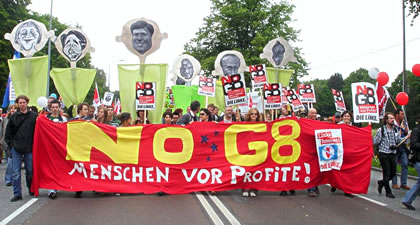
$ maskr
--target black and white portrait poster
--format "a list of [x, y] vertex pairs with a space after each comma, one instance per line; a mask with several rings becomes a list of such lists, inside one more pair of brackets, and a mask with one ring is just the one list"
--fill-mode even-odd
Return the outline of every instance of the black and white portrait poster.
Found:
[[189, 86], [191, 85], [191, 81], [201, 72], [201, 65], [199, 61], [192, 56], [190, 55], [185, 54], [178, 56], [173, 63], [172, 71], [174, 75], [172, 79], [176, 85], [184, 85]]
[[56, 49], [65, 59], [71, 63], [72, 67], [75, 67], [75, 63], [84, 57], [87, 52], [94, 52], [94, 50], [91, 46], [90, 42], [86, 34], [82, 30], [74, 28], [68, 28], [60, 34], [55, 42]]
[[261, 53], [259, 58], [266, 59], [274, 66], [272, 67], [278, 68], [283, 66], [290, 62], [295, 62], [297, 61], [294, 55], [294, 53], [293, 49], [288, 42], [284, 39], [280, 37], [277, 38], [272, 40], [264, 47], [262, 55]]
[[106, 92], [104, 93], [103, 104], [107, 106], [111, 106], [112, 104], [113, 99], [114, 95], [114, 93], [110, 92]]
[[212, 75], [217, 76], [224, 76], [238, 74], [244, 73], [248, 68], [247, 67], [243, 56], [240, 52], [233, 50], [227, 50], [218, 54], [217, 58], [216, 58], [214, 66], [215, 66], [215, 70], [212, 73]]
[[136, 110], [154, 110], [156, 107], [156, 84], [153, 82], [136, 82]]
[[161, 41], [169, 36], [165, 33], [161, 33], [159, 28], [156, 22], [143, 18], [129, 20], [123, 27], [121, 35], [116, 37], [116, 41], [123, 42], [129, 51], [134, 54], [138, 56], [140, 60], [140, 64], [144, 64], [146, 57], [160, 48]]
[[11, 33], [5, 33], [5, 39], [10, 40], [12, 45], [15, 50], [21, 53], [26, 57], [31, 57], [37, 52], [41, 50], [45, 45], [49, 38], [54, 38], [54, 31], [47, 31], [47, 30], [44, 24], [34, 20], [31, 19], [24, 21], [15, 26]]
[[199, 83], [198, 94], [200, 95], [212, 97], [215, 97], [216, 85], [216, 79], [212, 77], [208, 77], [200, 75], [199, 78]]
[[352, 83], [351, 88], [352, 86], [352, 94], [354, 122], [357, 123], [362, 122], [366, 122], [379, 123], [379, 115], [377, 95], [375, 90], [377, 90], [373, 84], [366, 82], [359, 82], [357, 83]]

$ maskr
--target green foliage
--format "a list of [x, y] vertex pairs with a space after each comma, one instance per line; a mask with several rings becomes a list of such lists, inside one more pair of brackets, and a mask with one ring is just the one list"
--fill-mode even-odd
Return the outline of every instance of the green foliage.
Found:
[[318, 112], [321, 116], [332, 116], [336, 111], [333, 96], [331, 91], [328, 85], [329, 81], [330, 80], [322, 80], [318, 79], [308, 82], [314, 85], [317, 103], [314, 104], [314, 105]]
[[411, 25], [413, 22], [418, 16], [420, 12], [420, 0], [403, 0], [405, 1], [405, 5], [406, 7], [408, 6], [409, 11], [409, 15], [407, 16], [412, 16], [412, 20]]
[[[195, 35], [197, 36], [184, 46], [185, 53], [192, 55], [200, 61], [202, 68], [206, 73], [210, 73], [214, 68], [214, 63], [218, 54], [223, 51], [228, 50], [236, 50], [242, 53], [248, 66], [263, 63], [269, 65], [268, 61], [260, 59], [259, 56], [265, 46], [269, 41], [278, 37], [282, 37], [290, 42], [298, 42], [298, 32], [288, 25], [293, 21], [291, 17], [294, 7], [285, 1], [280, 1], [278, 4], [268, 0], [248, 0], [244, 1], [236, 0], [211, 0], [212, 4], [210, 15], [204, 18], [204, 24]], [[294, 49], [298, 63], [291, 63], [286, 67], [294, 70], [291, 81], [291, 86], [296, 86], [299, 78], [307, 74], [307, 64], [303, 58], [299, 48]]]
[[342, 75], [339, 73], [335, 73], [334, 75], [330, 76], [330, 78], [328, 80], [328, 88], [337, 90], [341, 91], [342, 90], [344, 81]]
[[[409, 95], [409, 100], [408, 104], [403, 108], [405, 108], [406, 116], [408, 120], [410, 128], [414, 128], [416, 118], [420, 116], [418, 112], [420, 103], [420, 78], [413, 75], [410, 71], [405, 71], [405, 92]], [[394, 102], [396, 107], [401, 108], [395, 101], [396, 95], [402, 91], [402, 73], [400, 73], [391, 86], [388, 90], [390, 95], [394, 98]], [[387, 107], [387, 111], [394, 112], [395, 109], [392, 103], [388, 102]]]
[[[11, 32], [15, 25], [27, 19], [28, 19], [28, 11], [26, 7], [32, 2], [29, 0], [0, 0], [0, 33], [2, 36], [7, 33]], [[2, 37], [0, 40], [0, 96], [2, 97], [7, 84], [7, 81], [9, 73], [8, 63], [7, 60], [12, 58], [14, 50], [10, 42]]]

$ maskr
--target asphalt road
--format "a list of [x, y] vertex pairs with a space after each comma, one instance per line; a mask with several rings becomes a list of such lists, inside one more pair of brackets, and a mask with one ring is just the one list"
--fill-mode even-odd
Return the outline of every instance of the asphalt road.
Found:
[[[318, 224], [326, 225], [331, 224], [411, 224], [420, 224], [420, 197], [412, 204], [419, 209], [415, 211], [406, 210], [400, 202], [406, 190], [394, 190], [397, 199], [391, 199], [377, 193], [376, 181], [381, 177], [381, 173], [372, 170], [371, 183], [368, 194], [351, 198], [345, 197], [341, 191], [330, 193], [330, 187], [326, 185], [320, 186], [321, 193], [318, 197], [312, 198], [308, 197], [305, 190], [298, 190], [295, 196], [279, 196], [279, 192], [259, 192], [256, 198], [241, 198], [239, 190], [218, 192], [214, 197], [205, 192], [182, 195], [124, 195], [118, 196], [114, 194], [100, 195], [90, 192], [84, 192], [82, 199], [74, 199], [74, 193], [66, 192], [60, 192], [57, 200], [50, 200], [47, 196], [47, 190], [41, 190], [39, 198], [32, 198], [25, 189], [24, 200], [14, 203], [10, 202], [13, 193], [11, 187], [6, 187], [4, 181], [5, 164], [0, 164], [0, 225], [5, 224], [102, 224], [171, 224], [175, 225], [200, 224]], [[415, 181], [410, 179], [409, 183], [410, 187]]]

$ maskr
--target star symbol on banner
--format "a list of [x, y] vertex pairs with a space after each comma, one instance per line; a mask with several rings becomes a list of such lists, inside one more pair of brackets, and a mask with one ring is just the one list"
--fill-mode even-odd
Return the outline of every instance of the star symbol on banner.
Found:
[[208, 163], [210, 160], [211, 162], [211, 159], [209, 155], [206, 159]]
[[214, 134], [214, 136], [218, 136], [219, 132], [220, 131], [215, 131]]
[[214, 143], [211, 143], [213, 144], [209, 147], [212, 149], [212, 152], [218, 151], [217, 147], [219, 146]]
[[208, 135], [201, 136], [202, 140], [201, 139], [201, 143], [203, 143], [207, 144], [207, 141], [210, 139], [206, 136]]

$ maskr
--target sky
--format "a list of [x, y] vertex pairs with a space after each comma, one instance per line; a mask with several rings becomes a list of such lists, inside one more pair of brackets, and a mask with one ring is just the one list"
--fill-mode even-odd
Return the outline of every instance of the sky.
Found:
[[[352, 72], [362, 67], [368, 69], [374, 67], [389, 74], [390, 84], [403, 69], [402, 30], [402, 1], [390, 0], [319, 0], [315, 1], [303, 0], [292, 0], [291, 3], [295, 5], [295, 10], [292, 17], [295, 21], [290, 25], [295, 29], [300, 30], [299, 42], [289, 43], [294, 47], [301, 48], [305, 59], [309, 64], [310, 69], [303, 81], [308, 81], [312, 79], [327, 79], [334, 73], [341, 73], [345, 79]], [[147, 1], [143, 0], [121, 0], [117, 1], [87, 0], [58, 1], [54, 0], [52, 10], [53, 16], [58, 17], [59, 21], [72, 26], [81, 25], [96, 51], [91, 54], [93, 65], [104, 70], [110, 77], [111, 90], [118, 89], [118, 79], [117, 64], [124, 64], [139, 63], [138, 57], [129, 52], [123, 43], [115, 41], [115, 37], [121, 34], [123, 25], [130, 20], [143, 17], [155, 21], [158, 25], [161, 31], [168, 33], [168, 38], [162, 41], [160, 49], [147, 57], [146, 63], [168, 63], [171, 70], [173, 61], [183, 52], [184, 45], [194, 37], [199, 28], [203, 26], [203, 19], [210, 14], [210, 0], [180, 0], [176, 1], [162, 0]], [[420, 63], [420, 18], [410, 27], [411, 18], [406, 18], [406, 69], [410, 71], [414, 64]], [[51, 2], [47, 0], [33, 0], [28, 9], [41, 13], [50, 13]], [[170, 71], [168, 77], [173, 76]]]

